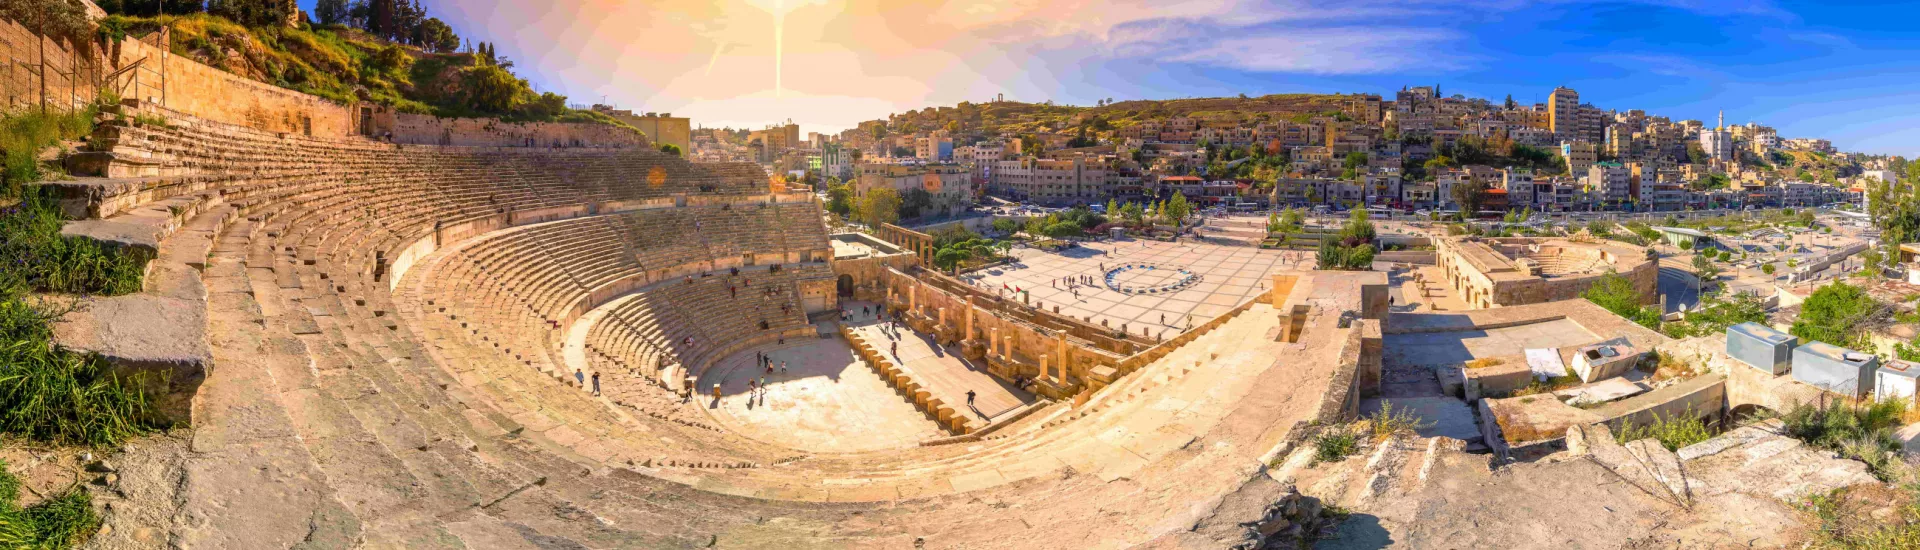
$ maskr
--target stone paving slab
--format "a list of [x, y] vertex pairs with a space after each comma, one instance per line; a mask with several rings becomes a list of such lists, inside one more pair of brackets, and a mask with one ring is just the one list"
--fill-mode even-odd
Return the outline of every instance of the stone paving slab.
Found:
[[[769, 376], [757, 364], [756, 351], [746, 351], [729, 357], [707, 370], [698, 383], [703, 390], [701, 403], [726, 427], [759, 440], [801, 450], [821, 452], [854, 452], [915, 445], [921, 439], [944, 436], [937, 425], [902, 396], [866, 364], [858, 360], [845, 341], [835, 338], [810, 341], [768, 352], [775, 362], [786, 361], [789, 370]], [[768, 379], [768, 388], [760, 397], [748, 393], [748, 380]], [[713, 384], [721, 383], [723, 396], [716, 405], [709, 392]]]
[[[1268, 291], [1266, 275], [1276, 270], [1312, 265], [1310, 252], [1282, 251], [1189, 242], [1123, 241], [1091, 243], [1059, 253], [1024, 248], [1013, 252], [1017, 264], [976, 272], [969, 277], [984, 288], [1016, 287], [1028, 291], [1031, 299], [1049, 307], [1060, 306], [1062, 313], [1116, 326], [1126, 323], [1135, 335], [1145, 326], [1154, 335], [1175, 336], [1190, 323], [1198, 325]], [[1109, 269], [1129, 263], [1146, 263], [1174, 269], [1188, 269], [1201, 276], [1198, 284], [1173, 292], [1146, 294], [1124, 294], [1105, 287], [1103, 266]], [[1160, 269], [1148, 272], [1137, 270], [1122, 273], [1130, 284], [1147, 284], [1150, 279], [1164, 279]], [[1094, 284], [1069, 287], [1055, 279], [1076, 276], [1088, 276]]]

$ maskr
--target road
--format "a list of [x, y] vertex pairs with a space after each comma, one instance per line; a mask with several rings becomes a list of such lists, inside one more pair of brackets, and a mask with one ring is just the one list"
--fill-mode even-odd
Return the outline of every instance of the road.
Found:
[[1679, 268], [1662, 265], [1659, 270], [1658, 288], [1661, 295], [1666, 297], [1666, 306], [1663, 313], [1679, 312], [1682, 306], [1690, 308], [1699, 303], [1700, 297], [1695, 276], [1691, 271]]

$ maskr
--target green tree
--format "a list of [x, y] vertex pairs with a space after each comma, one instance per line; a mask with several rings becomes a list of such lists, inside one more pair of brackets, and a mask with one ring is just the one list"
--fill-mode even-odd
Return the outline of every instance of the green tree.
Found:
[[682, 156], [683, 152], [677, 145], [671, 144], [660, 144], [658, 148], [661, 152], [676, 156]]
[[853, 190], [849, 185], [842, 183], [830, 183], [827, 190], [826, 210], [846, 218], [854, 213]]
[[933, 206], [933, 198], [931, 193], [922, 188], [915, 187], [908, 190], [901, 196], [901, 201], [899, 219], [913, 219], [929, 213]]
[[1764, 274], [1771, 275], [1775, 274], [1777, 270], [1774, 264], [1770, 263], [1761, 265], [1761, 270]]
[[209, 13], [220, 16], [249, 27], [275, 26], [284, 25], [293, 14], [293, 3], [274, 0], [208, 0], [205, 7]]
[[1080, 224], [1067, 221], [1060, 221], [1046, 226], [1041, 233], [1049, 238], [1062, 239], [1077, 237], [1083, 234], [1083, 229]]
[[1284, 225], [1294, 228], [1299, 228], [1304, 227], [1305, 221], [1304, 209], [1295, 208], [1282, 211], [1281, 221]]
[[1856, 349], [1871, 349], [1871, 343], [1867, 338], [1863, 329], [1867, 323], [1884, 312], [1884, 307], [1859, 287], [1841, 282], [1837, 282], [1818, 289], [1802, 303], [1802, 311], [1788, 332], [1807, 341], [1819, 341]]
[[1581, 294], [1583, 298], [1612, 312], [1648, 328], [1659, 328], [1659, 312], [1654, 308], [1642, 307], [1640, 294], [1626, 278], [1614, 273], [1608, 272]]
[[865, 196], [861, 197], [858, 206], [858, 219], [871, 227], [878, 227], [883, 224], [890, 224], [899, 220], [899, 211], [902, 200], [900, 194], [890, 187], [879, 187], [866, 192]]
[[1467, 180], [1454, 185], [1451, 192], [1453, 200], [1458, 206], [1463, 217], [1470, 217], [1484, 208], [1485, 196], [1488, 190], [1487, 184], [1476, 180]]
[[1692, 261], [1692, 266], [1697, 276], [1703, 283], [1715, 280], [1721, 272], [1719, 267], [1711, 260], [1712, 255], [1708, 254], [1696, 255]]
[[347, 22], [349, 5], [347, 0], [317, 0], [313, 14], [318, 23], [325, 25], [340, 25]]
[[1185, 196], [1176, 190], [1172, 198], [1168, 199], [1165, 204], [1161, 209], [1163, 216], [1176, 225], [1182, 223], [1187, 217], [1191, 215], [1192, 207]]
[[992, 222], [991, 227], [997, 232], [1008, 235], [1018, 231], [1020, 227], [1019, 223], [1010, 218], [999, 218]]
[[951, 248], [942, 248], [936, 252], [933, 260], [936, 267], [941, 269], [950, 271], [956, 268], [963, 262], [970, 259], [971, 255], [967, 250]]
[[438, 53], [452, 53], [460, 47], [461, 41], [459, 37], [450, 26], [437, 18], [429, 18], [422, 22], [416, 33], [416, 43], [429, 50]]
[[480, 64], [463, 69], [461, 82], [463, 86], [463, 105], [477, 112], [497, 114], [511, 112], [524, 98], [524, 94], [530, 92], [528, 85], [500, 66], [489, 64]]

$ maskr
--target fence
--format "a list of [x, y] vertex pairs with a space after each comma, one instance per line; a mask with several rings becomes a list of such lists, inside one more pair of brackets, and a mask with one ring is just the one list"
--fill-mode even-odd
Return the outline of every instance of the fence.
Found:
[[101, 57], [95, 53], [37, 35], [10, 21], [0, 20], [0, 62], [4, 62], [4, 67], [0, 67], [0, 95], [4, 95], [4, 112], [17, 112], [33, 109], [64, 113], [82, 109], [95, 100], [103, 72]]

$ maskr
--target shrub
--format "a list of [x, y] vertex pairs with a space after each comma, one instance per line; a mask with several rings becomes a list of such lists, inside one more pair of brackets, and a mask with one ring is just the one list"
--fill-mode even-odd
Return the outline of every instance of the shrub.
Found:
[[1389, 400], [1382, 400], [1380, 412], [1370, 419], [1369, 423], [1374, 441], [1382, 441], [1396, 434], [1413, 432], [1432, 426], [1433, 422], [1428, 421], [1414, 413], [1411, 408], [1394, 409]]
[[1359, 448], [1358, 438], [1354, 433], [1344, 430], [1336, 430], [1329, 432], [1324, 432], [1315, 437], [1315, 459], [1319, 462], [1338, 462], [1357, 452]]
[[1786, 434], [1814, 446], [1866, 463], [1875, 475], [1888, 480], [1899, 466], [1901, 446], [1892, 433], [1903, 424], [1907, 410], [1906, 402], [1901, 400], [1854, 402], [1835, 400], [1822, 404], [1802, 403], [1777, 416], [1783, 423]]
[[524, 93], [530, 91], [526, 83], [502, 68], [494, 65], [475, 65], [462, 71], [461, 82], [463, 89], [463, 103], [467, 108], [484, 113], [505, 113], [517, 106]]
[[1655, 413], [1653, 422], [1645, 426], [1638, 426], [1622, 421], [1614, 430], [1617, 442], [1624, 443], [1647, 438], [1653, 438], [1670, 451], [1676, 451], [1684, 447], [1707, 440], [1712, 437], [1711, 430], [1696, 412], [1690, 406], [1685, 412], [1670, 416]]
[[1608, 272], [1580, 295], [1591, 302], [1647, 328], [1658, 329], [1660, 313], [1657, 308], [1643, 307], [1640, 303], [1639, 293], [1627, 279], [1615, 273]]
[[1887, 550], [1920, 548], [1920, 490], [1908, 484], [1900, 497], [1905, 502], [1895, 508], [1893, 517], [1878, 517], [1875, 513], [1879, 507], [1878, 498], [1868, 497], [1864, 503], [1851, 497], [1856, 488], [1843, 488], [1826, 495], [1814, 495], [1800, 507], [1818, 523], [1811, 546], [1817, 548], [1873, 550]]
[[1860, 328], [1867, 322], [1884, 313], [1885, 308], [1859, 287], [1841, 282], [1837, 282], [1820, 288], [1803, 302], [1801, 314], [1790, 329], [1790, 333], [1807, 341], [1820, 341], [1857, 349], [1871, 349], [1870, 342]]

